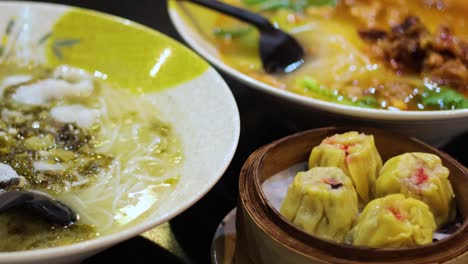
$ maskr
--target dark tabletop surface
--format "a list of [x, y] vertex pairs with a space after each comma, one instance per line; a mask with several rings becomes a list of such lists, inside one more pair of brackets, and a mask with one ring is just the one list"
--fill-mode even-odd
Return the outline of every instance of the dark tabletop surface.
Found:
[[[217, 185], [204, 197], [192, 207], [169, 222], [143, 235], [124, 242], [100, 254], [85, 261], [86, 264], [103, 263], [140, 263], [142, 259], [149, 263], [163, 263], [167, 264], [178, 263], [210, 263], [210, 249], [211, 241], [218, 224], [229, 211], [236, 206], [238, 175], [242, 165], [250, 153], [259, 147], [281, 137], [300, 131], [300, 120], [291, 121], [287, 113], [277, 101], [271, 102], [272, 98], [247, 87], [227, 76], [223, 75], [234, 95], [239, 107], [242, 128], [239, 145], [235, 156], [231, 164]], [[60, 3], [88, 8], [120, 16], [143, 24], [162, 32], [183, 43], [182, 39], [171, 23], [167, 11], [166, 0], [55, 0], [47, 2]], [[453, 140], [441, 148], [468, 167], [468, 133]], [[332, 124], [334, 120], [324, 120], [323, 124], [317, 122], [316, 127]]]

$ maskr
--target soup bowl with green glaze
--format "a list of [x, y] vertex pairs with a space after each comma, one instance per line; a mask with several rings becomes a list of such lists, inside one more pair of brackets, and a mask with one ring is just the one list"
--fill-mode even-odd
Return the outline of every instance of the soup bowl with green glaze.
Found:
[[161, 119], [168, 121], [180, 139], [183, 155], [183, 160], [180, 170], [180, 178], [173, 192], [162, 200], [155, 209], [150, 211], [144, 219], [117, 232], [74, 244], [52, 248], [0, 253], [0, 263], [61, 263], [78, 262], [117, 243], [135, 236], [166, 222], [192, 205], [211, 189], [221, 176], [232, 159], [237, 146], [240, 128], [238, 109], [232, 94], [225, 82], [207, 63], [185, 47], [160, 33], [128, 20], [92, 11], [72, 7], [57, 5], [7, 1], [1, 1], [0, 6], [0, 61], [13, 61], [18, 64], [27, 66], [42, 65], [53, 67], [64, 64], [84, 69], [93, 75], [120, 89], [126, 89], [132, 93], [141, 94], [152, 101], [160, 112]]

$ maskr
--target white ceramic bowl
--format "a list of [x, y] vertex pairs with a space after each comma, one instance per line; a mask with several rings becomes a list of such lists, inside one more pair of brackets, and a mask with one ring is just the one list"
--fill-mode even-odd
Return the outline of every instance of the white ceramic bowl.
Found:
[[[225, 64], [213, 44], [209, 42], [200, 29], [200, 25], [205, 20], [197, 17], [192, 8], [192, 4], [181, 1], [170, 0], [169, 5], [169, 13], [173, 23], [184, 40], [200, 54], [219, 69], [249, 86], [277, 97], [274, 102], [282, 101], [287, 102], [291, 108], [286, 110], [287, 114], [286, 118], [290, 118], [291, 109], [296, 109], [295, 114], [301, 116], [296, 119], [302, 122], [310, 122], [304, 127], [310, 127], [318, 121], [323, 121], [325, 118], [332, 122], [323, 125], [347, 125], [374, 126], [391, 129], [399, 133], [417, 137], [435, 145], [440, 145], [456, 135], [468, 131], [468, 109], [458, 110], [436, 111], [393, 111], [362, 108], [337, 104], [307, 97], [276, 88], [252, 78]], [[320, 114], [321, 118], [313, 117]]]
[[[157, 103], [163, 119], [169, 121], [181, 138], [185, 158], [181, 171], [181, 179], [175, 190], [145, 221], [118, 233], [63, 247], [8, 253], [0, 253], [0, 263], [61, 263], [78, 262], [119, 242], [128, 239], [167, 221], [192, 205], [213, 187], [228, 166], [236, 150], [240, 131], [240, 126], [238, 110], [231, 92], [221, 77], [204, 61], [185, 47], [163, 35], [143, 26], [127, 20], [95, 12], [59, 5], [30, 3], [26, 2], [0, 1], [0, 33], [10, 24], [10, 35], [5, 37], [0, 35], [2, 50], [0, 60], [13, 56], [20, 62], [34, 61], [54, 65], [64, 63], [87, 69], [97, 76], [106, 77], [111, 81], [145, 94]], [[52, 50], [59, 47], [59, 52]], [[81, 53], [85, 49], [87, 53]]]

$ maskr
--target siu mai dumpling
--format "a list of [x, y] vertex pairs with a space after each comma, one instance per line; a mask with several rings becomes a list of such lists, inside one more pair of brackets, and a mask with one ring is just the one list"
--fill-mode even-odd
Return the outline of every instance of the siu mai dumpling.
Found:
[[393, 194], [385, 197], [373, 200], [367, 205], [359, 217], [356, 224], [348, 235], [347, 242], [357, 246], [365, 246], [375, 248], [393, 248], [410, 247], [432, 243], [434, 231], [436, 230], [436, 224], [433, 215], [426, 204], [418, 200], [411, 198], [407, 198], [401, 194]]
[[339, 167], [351, 178], [357, 192], [360, 204], [363, 206], [368, 203], [370, 199], [374, 196], [375, 182], [378, 173], [382, 166], [382, 160], [375, 145], [373, 136], [352, 131], [342, 134], [338, 134], [324, 139], [321, 144], [313, 149], [309, 159], [309, 168], [318, 167]]
[[326, 239], [333, 240], [337, 242], [343, 242], [347, 234], [352, 227], [353, 223], [358, 213], [358, 201], [356, 192], [350, 179], [344, 173], [341, 169], [334, 167], [317, 167], [305, 172], [299, 172], [295, 177], [293, 182], [289, 187], [287, 194], [283, 202], [280, 210], [281, 214], [295, 225], [310, 234]]
[[439, 157], [435, 155], [426, 153], [407, 153], [388, 160], [383, 167], [377, 180], [376, 185], [376, 193], [379, 198], [389, 194], [396, 193], [400, 193], [405, 195], [422, 201], [428, 205], [433, 213], [437, 223], [439, 226], [444, 224], [451, 220], [454, 216], [454, 193], [451, 185], [448, 179], [449, 174], [449, 170], [443, 166]]

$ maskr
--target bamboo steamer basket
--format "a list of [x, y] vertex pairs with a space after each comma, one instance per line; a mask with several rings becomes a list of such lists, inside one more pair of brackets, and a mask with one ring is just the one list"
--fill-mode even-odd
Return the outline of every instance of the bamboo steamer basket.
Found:
[[[445, 153], [415, 139], [400, 136], [377, 129], [363, 128], [337, 128], [332, 127], [312, 130], [293, 135], [274, 142], [259, 149], [250, 156], [244, 165], [240, 175], [238, 208], [236, 222], [237, 238], [235, 264], [321, 264], [326, 263], [349, 264], [365, 263], [374, 264], [395, 263], [399, 264], [408, 263], [414, 264], [431, 263], [468, 264], [468, 170], [462, 165]], [[442, 162], [450, 171], [449, 179], [454, 189], [457, 208], [463, 222], [461, 227], [447, 238], [424, 246], [400, 249], [377, 249], [339, 244], [312, 236], [293, 226], [272, 207], [262, 190], [262, 183], [277, 173], [307, 160], [313, 147], [319, 145], [324, 138], [339, 133], [343, 133], [349, 131], [357, 131], [370, 135], [374, 135], [375, 143], [384, 162], [390, 158], [408, 152], [424, 152], [436, 154], [441, 158]]]

